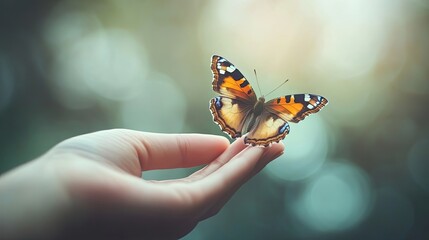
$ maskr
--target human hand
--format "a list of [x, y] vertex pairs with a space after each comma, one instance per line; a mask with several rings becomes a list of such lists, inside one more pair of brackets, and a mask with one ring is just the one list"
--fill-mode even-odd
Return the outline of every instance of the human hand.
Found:
[[[252, 147], [246, 146], [240, 139], [231, 144], [223, 137], [197, 134], [159, 134], [117, 129], [104, 131], [78, 136], [67, 140], [57, 145], [43, 156], [0, 177], [0, 211], [8, 214], [0, 214], [0, 231], [10, 238], [43, 238], [80, 239], [84, 238], [121, 239], [176, 239], [187, 234], [201, 221], [216, 214], [237, 190], [242, 185], [272, 160], [282, 154], [284, 148], [282, 144], [273, 144], [270, 148]], [[207, 164], [207, 166], [187, 177], [175, 180], [157, 181], [141, 180], [142, 171], [158, 169], [192, 167]]]

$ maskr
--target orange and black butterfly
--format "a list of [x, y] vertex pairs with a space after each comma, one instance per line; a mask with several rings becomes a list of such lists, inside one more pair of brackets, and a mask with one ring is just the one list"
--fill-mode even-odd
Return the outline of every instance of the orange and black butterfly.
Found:
[[213, 116], [213, 120], [219, 125], [221, 129], [233, 138], [237, 138], [247, 133], [244, 139], [245, 144], [268, 146], [274, 142], [278, 142], [283, 139], [289, 132], [290, 128], [288, 122], [292, 122], [296, 123], [302, 120], [307, 116], [318, 111], [328, 103], [327, 99], [321, 96], [312, 94], [300, 94], [288, 95], [270, 100], [266, 103], [264, 96], [257, 98], [255, 93], [249, 83], [239, 70], [234, 65], [224, 58], [213, 54], [211, 64], [213, 76], [212, 86], [214, 91], [221, 95], [210, 100], [210, 109]]

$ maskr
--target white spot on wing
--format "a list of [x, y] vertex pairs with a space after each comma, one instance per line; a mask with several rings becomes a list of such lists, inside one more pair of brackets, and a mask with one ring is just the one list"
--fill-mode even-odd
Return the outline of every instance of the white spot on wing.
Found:
[[309, 104], [307, 106], [308, 109], [313, 109], [315, 107], [313, 105]]
[[231, 73], [234, 71], [235, 71], [236, 68], [232, 65], [231, 65], [225, 69], [227, 70], [227, 71]]
[[225, 70], [221, 69], [219, 71], [220, 74], [225, 74]]
[[305, 96], [304, 100], [306, 101], [310, 101], [310, 99], [311, 99], [309, 94], [305, 94]]

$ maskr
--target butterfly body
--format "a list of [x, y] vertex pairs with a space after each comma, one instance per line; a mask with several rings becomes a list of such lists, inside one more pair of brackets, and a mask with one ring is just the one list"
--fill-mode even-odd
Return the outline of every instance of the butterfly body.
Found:
[[263, 108], [264, 102], [265, 104], [265, 99], [264, 97], [260, 97], [256, 103], [255, 103], [253, 111], [254, 111], [254, 114], [258, 116], [262, 114]]
[[266, 102], [264, 96], [257, 98], [252, 88], [247, 80], [235, 66], [223, 57], [213, 55], [211, 67], [213, 75], [212, 89], [221, 95], [210, 100], [210, 109], [213, 116], [213, 120], [219, 125], [221, 129], [233, 138], [237, 138], [247, 133], [244, 141], [246, 144], [268, 146], [273, 142], [277, 142], [285, 138], [290, 129], [288, 122], [298, 122], [302, 120], [311, 113], [317, 112], [329, 102], [324, 97], [312, 94], [303, 94], [287, 95], [283, 97], [276, 98]]

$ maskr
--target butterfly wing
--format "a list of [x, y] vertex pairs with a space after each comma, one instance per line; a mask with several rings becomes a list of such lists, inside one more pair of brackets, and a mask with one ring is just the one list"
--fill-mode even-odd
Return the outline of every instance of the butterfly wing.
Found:
[[256, 123], [252, 130], [248, 133], [244, 139], [245, 144], [257, 145], [268, 146], [273, 142], [278, 142], [284, 138], [288, 134], [290, 129], [288, 123], [277, 115], [270, 112], [264, 110], [264, 111], [258, 118], [255, 123]]
[[234, 65], [224, 58], [213, 54], [212, 58], [211, 67], [213, 75], [213, 83], [212, 81], [213, 90], [217, 92], [224, 97], [228, 97], [232, 99], [236, 99], [246, 103], [255, 103], [257, 99], [255, 94], [251, 86], [247, 80], [242, 74]]
[[213, 75], [213, 80], [212, 85], [214, 91], [218, 92], [221, 96], [211, 99], [210, 104], [210, 109], [213, 116], [213, 120], [219, 125], [221, 129], [233, 138], [236, 138], [241, 136], [243, 132], [243, 126], [245, 125], [246, 119], [256, 102], [256, 96], [252, 88], [249, 83], [239, 70], [234, 65], [224, 58], [216, 55], [212, 56], [211, 67]]
[[277, 142], [285, 138], [285, 137], [289, 132], [290, 128], [289, 127], [288, 121], [297, 123], [302, 120], [307, 116], [313, 113], [316, 113], [328, 103], [327, 99], [319, 95], [307, 94], [297, 94], [293, 95], [289, 95], [271, 100], [265, 103], [263, 112], [256, 122], [256, 124], [245, 138], [244, 140], [247, 144], [268, 146], [271, 142]]
[[294, 95], [288, 95], [271, 100], [264, 104], [265, 110], [274, 114], [286, 121], [297, 123], [302, 120], [307, 116], [313, 113], [317, 112], [326, 105], [328, 104], [328, 100], [322, 96], [311, 94], [296, 94]]
[[233, 138], [240, 137], [243, 133], [243, 128], [245, 124], [248, 115], [252, 109], [250, 105], [239, 102], [239, 100], [219, 96], [214, 98], [210, 102], [210, 109], [214, 120], [220, 127], [224, 132], [228, 134]]

